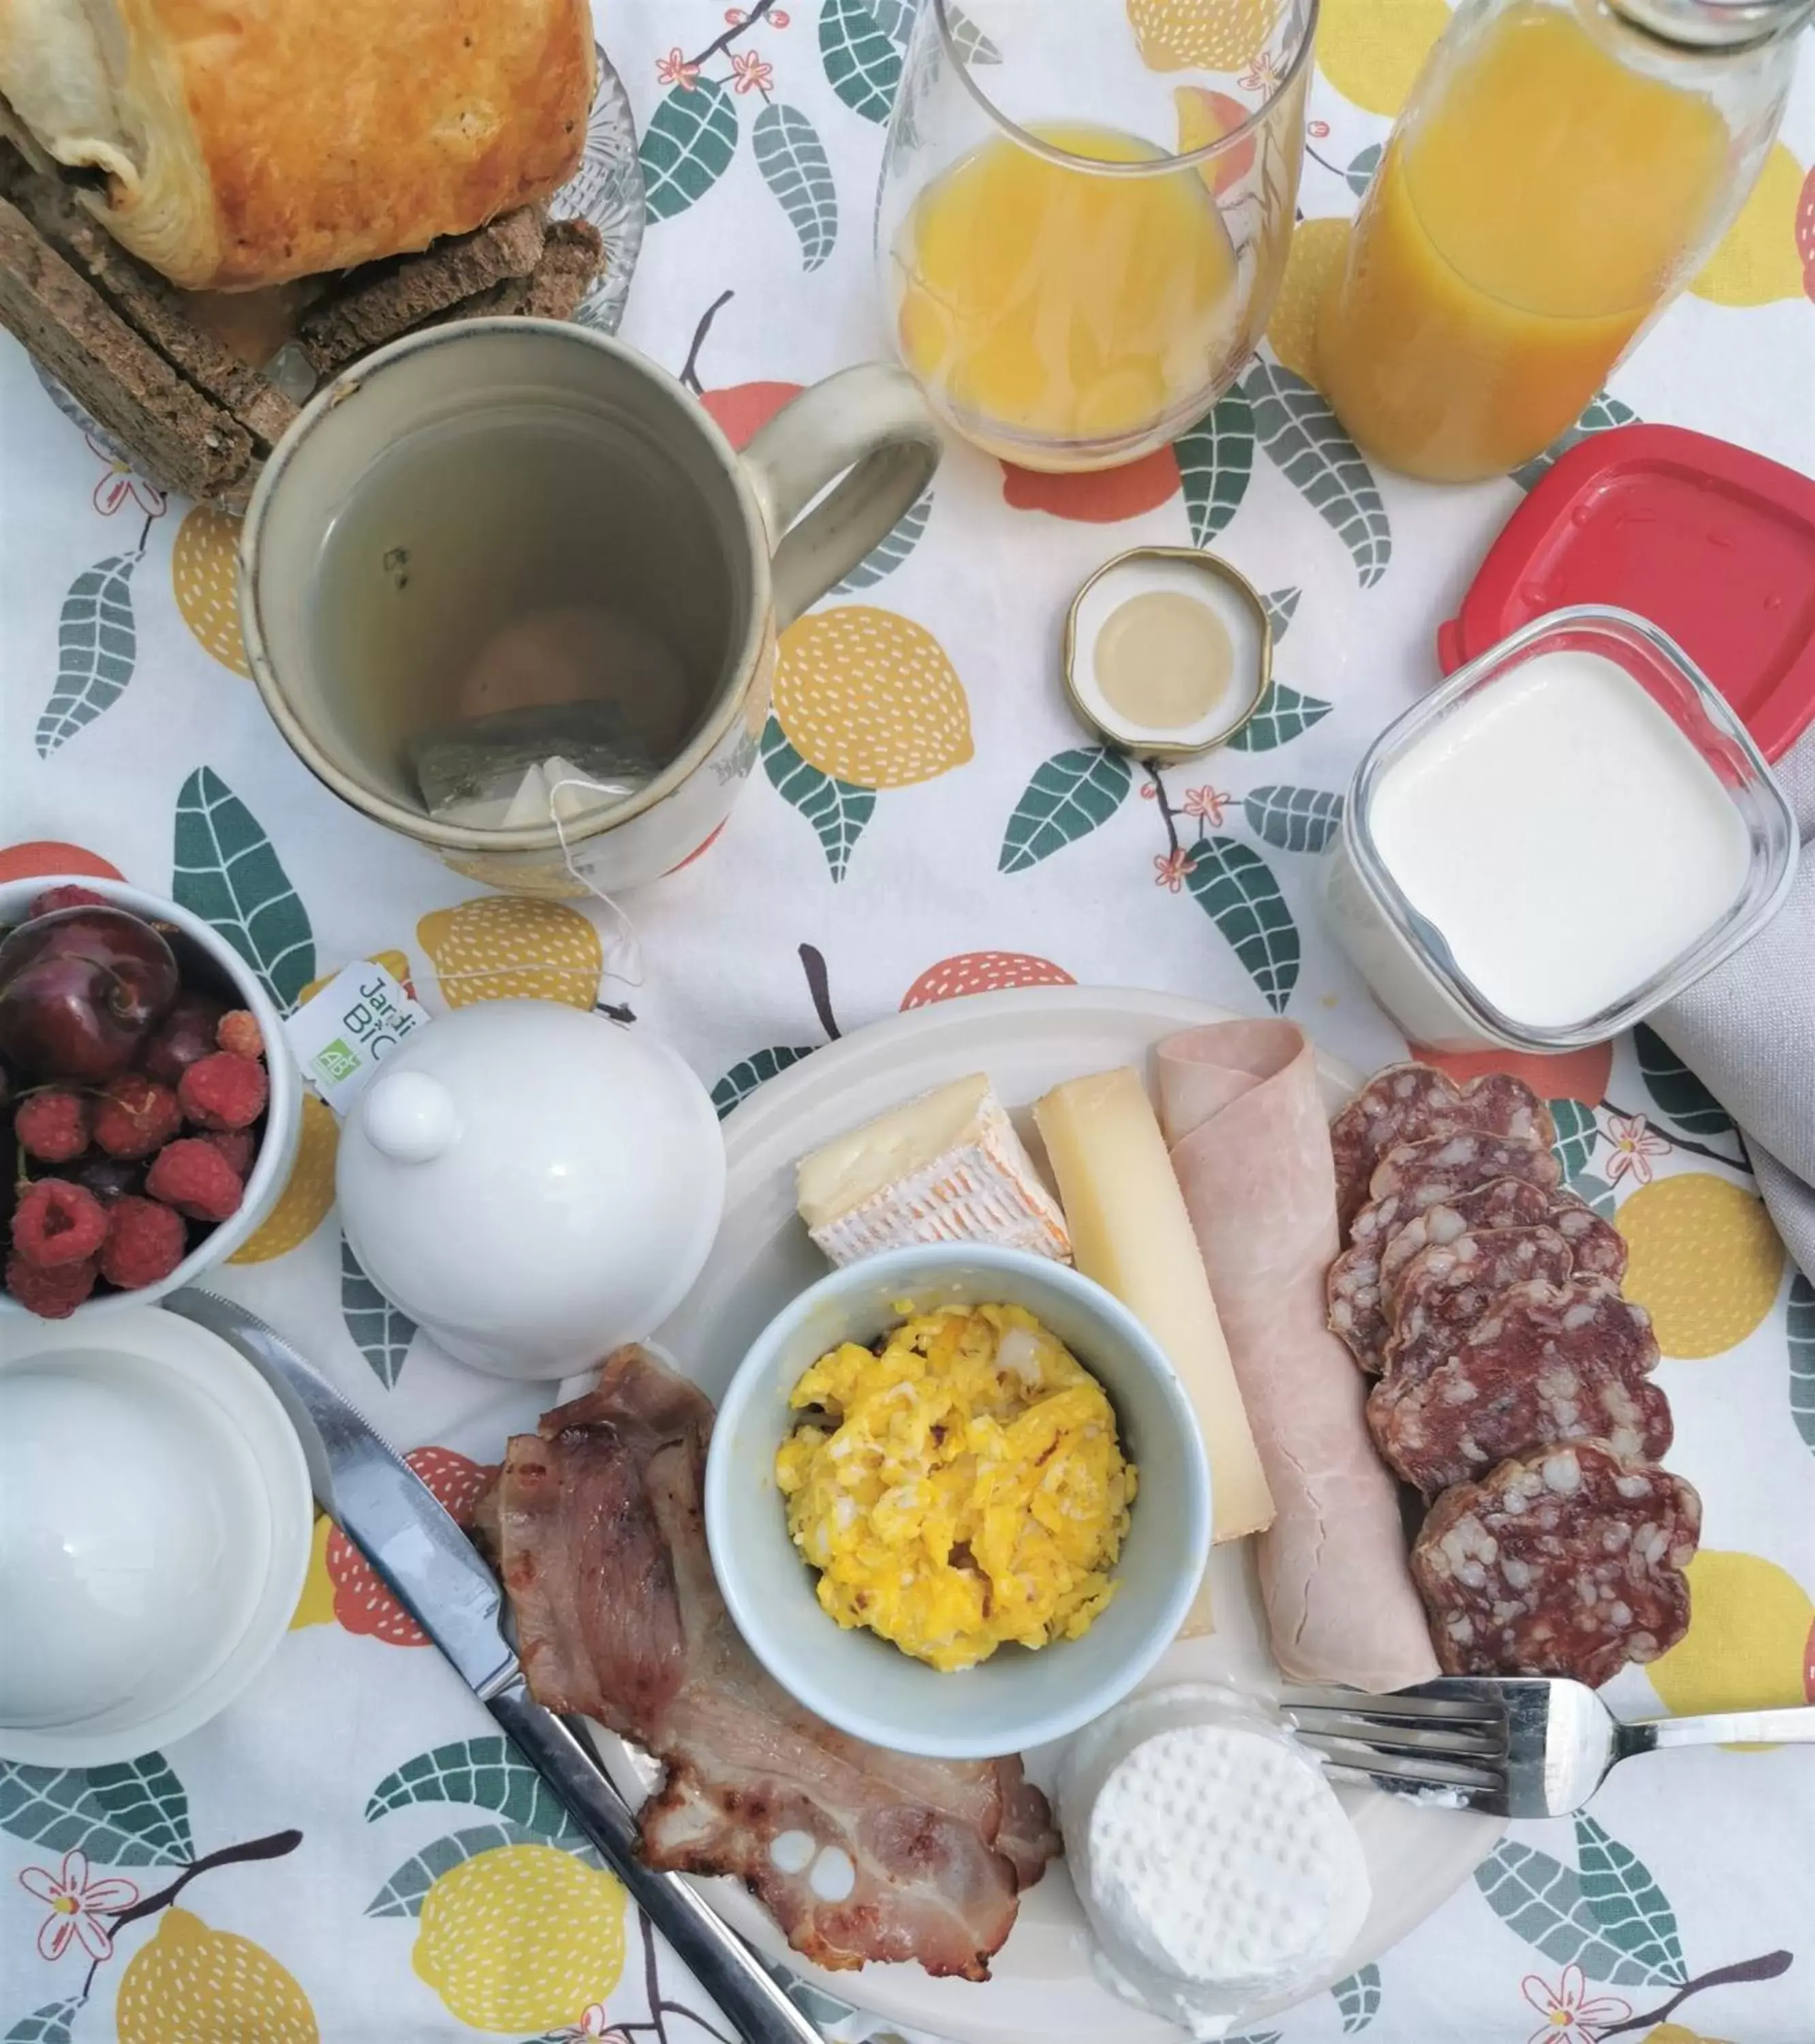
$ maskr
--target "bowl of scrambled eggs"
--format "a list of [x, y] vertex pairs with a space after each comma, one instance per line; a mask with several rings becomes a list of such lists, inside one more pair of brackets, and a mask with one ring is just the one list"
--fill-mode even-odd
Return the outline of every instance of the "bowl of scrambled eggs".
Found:
[[721, 1404], [707, 1464], [705, 1512], [713, 1567], [735, 1623], [768, 1671], [801, 1701], [840, 1728], [886, 1747], [945, 1758], [989, 1758], [1067, 1735], [1137, 1686], [1184, 1619], [1209, 1551], [1211, 1499], [1207, 1458], [1185, 1393], [1163, 1352], [1120, 1302], [1070, 1268], [1013, 1250], [938, 1245], [890, 1252], [836, 1270], [786, 1308], [753, 1343]]

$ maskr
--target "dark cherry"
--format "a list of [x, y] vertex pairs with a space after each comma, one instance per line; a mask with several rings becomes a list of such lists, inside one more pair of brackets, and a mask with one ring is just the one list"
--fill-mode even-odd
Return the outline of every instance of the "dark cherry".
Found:
[[14, 929], [0, 945], [0, 1052], [25, 1074], [94, 1083], [114, 1075], [131, 1066], [148, 1031], [169, 1008], [178, 991], [178, 968], [169, 944], [151, 925], [129, 912], [110, 907], [77, 906], [37, 918]]
[[66, 1174], [92, 1193], [106, 1207], [125, 1194], [138, 1194], [142, 1189], [146, 1166], [142, 1163], [101, 1155], [70, 1168]]
[[186, 1067], [217, 1049], [216, 1031], [220, 1020], [227, 1010], [226, 1004], [209, 993], [186, 989], [179, 994], [148, 1039], [139, 1065], [152, 1078], [171, 1086], [178, 1085]]

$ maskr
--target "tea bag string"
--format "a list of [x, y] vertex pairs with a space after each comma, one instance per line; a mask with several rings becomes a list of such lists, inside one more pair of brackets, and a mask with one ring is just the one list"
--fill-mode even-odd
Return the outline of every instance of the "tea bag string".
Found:
[[559, 843], [567, 872], [586, 893], [603, 905], [612, 920], [612, 929], [607, 936], [602, 966], [602, 978], [616, 980], [633, 989], [640, 989], [644, 982], [639, 930], [633, 917], [613, 898], [604, 892], [576, 861], [575, 847], [570, 843], [558, 798], [563, 790], [571, 787], [597, 794], [602, 792], [595, 783], [576, 774], [552, 782], [549, 790], [550, 815]]

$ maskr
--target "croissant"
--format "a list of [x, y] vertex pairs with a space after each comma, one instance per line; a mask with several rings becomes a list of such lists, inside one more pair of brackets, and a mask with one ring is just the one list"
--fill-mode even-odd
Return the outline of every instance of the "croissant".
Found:
[[0, 93], [45, 152], [67, 167], [98, 173], [84, 201], [122, 246], [179, 285], [193, 290], [250, 290], [416, 249], [554, 191], [579, 163], [596, 77], [587, 0], [0, 0]]

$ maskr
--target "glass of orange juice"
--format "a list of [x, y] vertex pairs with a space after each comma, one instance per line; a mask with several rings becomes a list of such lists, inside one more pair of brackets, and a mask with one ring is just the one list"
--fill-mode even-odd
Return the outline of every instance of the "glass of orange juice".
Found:
[[898, 351], [936, 408], [959, 432], [994, 454], [1031, 468], [1063, 471], [1106, 467], [1138, 458], [1193, 424], [1230, 385], [1259, 337], [1280, 282], [1294, 214], [1316, 0], [921, 0], [909, 41], [884, 158], [875, 229], [877, 262]]

